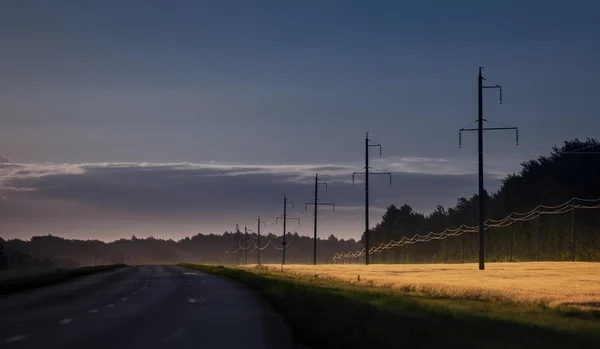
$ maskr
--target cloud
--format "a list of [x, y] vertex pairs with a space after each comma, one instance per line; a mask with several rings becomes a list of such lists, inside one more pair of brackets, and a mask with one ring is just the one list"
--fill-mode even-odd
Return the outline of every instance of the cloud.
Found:
[[[2, 199], [4, 222], [10, 227], [12, 236], [23, 236], [36, 229], [50, 230], [60, 234], [91, 234], [152, 235], [159, 236], [188, 235], [199, 232], [221, 232], [243, 222], [255, 222], [259, 214], [266, 219], [279, 214], [282, 209], [283, 194], [288, 194], [296, 204], [290, 213], [301, 217], [305, 215], [303, 203], [312, 201], [314, 177], [315, 173], [329, 183], [328, 191], [320, 190], [321, 200], [336, 203], [336, 213], [329, 216], [322, 226], [345, 237], [357, 237], [361, 233], [364, 192], [361, 184], [352, 185], [351, 174], [359, 168], [351, 165], [316, 164], [294, 165], [266, 165], [170, 163], [114, 163], [58, 164], [0, 164], [0, 195]], [[435, 159], [393, 159], [387, 163], [377, 163], [393, 171], [393, 186], [384, 178], [373, 177], [370, 188], [372, 221], [376, 223], [382, 211], [390, 204], [411, 204], [416, 210], [428, 212], [438, 204], [449, 206], [455, 202], [458, 196], [469, 196], [476, 191], [476, 175], [472, 173], [427, 173], [440, 162]], [[497, 187], [498, 182], [493, 175], [487, 181], [488, 188]], [[310, 219], [299, 228], [310, 232], [313, 226]]]

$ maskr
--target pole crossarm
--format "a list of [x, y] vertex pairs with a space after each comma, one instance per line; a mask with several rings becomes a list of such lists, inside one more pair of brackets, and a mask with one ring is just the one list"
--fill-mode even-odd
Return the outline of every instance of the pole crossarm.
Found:
[[335, 204], [331, 203], [320, 203], [314, 204], [316, 203], [308, 202], [310, 203], [305, 203], [305, 211], [307, 211], [308, 206], [311, 205], [315, 205], [319, 206], [322, 205], [331, 206], [333, 207], [333, 211], [335, 211]]
[[[298, 225], [300, 224], [300, 220], [299, 218], [287, 217], [284, 219], [289, 220], [296, 220], [298, 221]], [[278, 224], [278, 220], [280, 219], [282, 220], [285, 218], [280, 216], [278, 217], [276, 217], [276, 224]]]
[[484, 89], [499, 89], [499, 101], [501, 105], [503, 103], [502, 92], [502, 86], [492, 82], [482, 76], [481, 79], [484, 81], [486, 81], [492, 85], [482, 85], [481, 88]]
[[367, 132], [366, 135], [367, 147], [379, 147], [380, 157], [382, 157], [382, 148], [381, 144], [375, 143], [370, 139], [368, 138], [369, 134], [369, 132]]
[[316, 178], [316, 184], [319, 185], [323, 185], [325, 186], [325, 190], [328, 191], [328, 186], [327, 182], [325, 182], [318, 178], [318, 175]]
[[[504, 127], [492, 127], [482, 128], [482, 131], [492, 131], [509, 130], [513, 130], [515, 131], [516, 141], [516, 145], [519, 145], [519, 131], [518, 127], [508, 126]], [[479, 131], [479, 129], [477, 128], [463, 128], [459, 130], [459, 148], [462, 148], [462, 132], [475, 131]]]
[[[390, 172], [371, 172], [369, 171], [368, 175], [388, 175], [389, 176], [389, 180], [390, 186], [392, 183], [392, 173]], [[355, 183], [355, 176], [360, 175], [367, 175], [366, 173], [363, 173], [359, 171], [360, 172], [355, 172], [352, 174], [353, 186]], [[372, 169], [372, 167], [369, 167], [369, 169]]]
[[[486, 130], [516, 130], [519, 128], [515, 127], [491, 127], [489, 128], [483, 128], [484, 132]], [[478, 129], [474, 128], [470, 128], [472, 129], [461, 129], [458, 131], [478, 131]]]
[[[494, 127], [482, 128], [482, 131], [492, 131], [509, 130], [513, 130], [515, 131], [516, 141], [516, 145], [519, 145], [519, 131], [518, 127], [510, 126], [507, 126], [503, 127]], [[475, 131], [479, 131], [479, 129], [477, 128], [463, 128], [459, 130], [459, 148], [462, 148], [462, 132]]]

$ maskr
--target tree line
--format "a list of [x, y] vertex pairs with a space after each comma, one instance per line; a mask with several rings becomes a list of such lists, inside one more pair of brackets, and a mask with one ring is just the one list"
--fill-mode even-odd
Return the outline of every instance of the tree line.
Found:
[[[124, 263], [129, 264], [172, 264], [181, 262], [202, 263], [237, 264], [247, 263], [255, 265], [258, 261], [258, 250], [252, 247], [257, 243], [258, 235], [232, 232], [227, 231], [222, 234], [199, 234], [179, 240], [157, 238], [153, 237], [143, 238], [132, 237], [111, 242], [92, 240], [67, 239], [53, 235], [35, 236], [29, 240], [13, 239], [6, 241], [0, 240], [0, 246], [5, 246], [0, 252], [0, 269], [65, 268], [106, 264]], [[313, 238], [290, 232], [287, 237], [288, 245], [286, 252], [286, 263], [312, 263], [313, 255]], [[331, 235], [326, 239], [318, 239], [318, 263], [326, 263], [335, 252], [359, 248], [360, 244], [353, 239], [343, 240]], [[281, 263], [282, 252], [271, 245], [260, 252], [262, 263]], [[281, 235], [268, 234], [261, 236], [260, 246], [264, 247], [269, 240], [280, 249], [282, 240]], [[247, 243], [247, 253], [243, 250]]]

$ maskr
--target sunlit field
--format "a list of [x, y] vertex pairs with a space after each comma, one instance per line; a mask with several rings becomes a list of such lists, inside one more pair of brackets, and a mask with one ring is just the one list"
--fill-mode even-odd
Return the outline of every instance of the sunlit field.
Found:
[[[520, 301], [542, 303], [551, 306], [565, 305], [600, 309], [600, 263], [570, 262], [528, 262], [526, 263], [487, 263], [485, 271], [479, 271], [476, 264], [383, 265], [377, 264], [367, 266], [363, 265], [285, 265], [284, 270], [288, 272], [327, 278], [337, 278], [355, 283], [376, 285], [418, 294], [487, 300]], [[279, 270], [281, 266], [269, 265], [269, 269]]]

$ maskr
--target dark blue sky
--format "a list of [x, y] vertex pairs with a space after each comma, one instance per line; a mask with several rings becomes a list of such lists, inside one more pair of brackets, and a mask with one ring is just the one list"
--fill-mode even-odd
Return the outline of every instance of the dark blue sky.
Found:
[[[498, 106], [496, 93], [486, 90], [485, 118], [520, 127], [521, 145], [516, 147], [511, 133], [488, 133], [486, 140], [486, 164], [491, 176], [519, 170], [519, 162], [549, 152], [551, 146], [576, 137], [596, 137], [599, 126], [600, 63], [600, 3], [593, 1], [98, 1], [19, 1], [2, 1], [0, 13], [0, 153], [18, 164], [67, 163], [60, 173], [68, 172], [79, 163], [129, 162], [268, 165], [308, 165], [361, 166], [364, 131], [373, 131], [373, 139], [382, 143], [386, 157], [380, 166], [411, 173], [470, 174], [476, 170], [475, 134], [465, 136], [463, 149], [457, 147], [457, 130], [476, 119], [476, 68], [482, 64], [486, 77], [504, 86], [504, 104]], [[438, 204], [451, 205], [458, 195], [469, 196], [477, 187], [455, 186], [456, 191], [426, 200], [417, 191], [407, 196], [399, 182], [382, 205], [407, 201], [426, 211]], [[230, 193], [222, 195], [234, 203], [245, 200]], [[360, 235], [360, 224], [347, 236]], [[12, 172], [2, 178], [14, 179], [18, 174]], [[74, 198], [61, 198], [72, 204], [78, 204]]]

